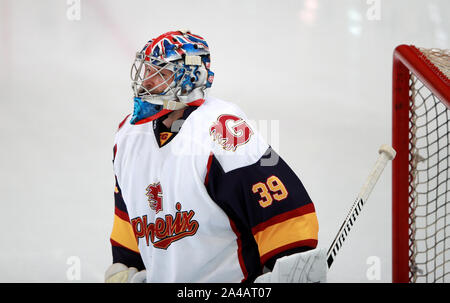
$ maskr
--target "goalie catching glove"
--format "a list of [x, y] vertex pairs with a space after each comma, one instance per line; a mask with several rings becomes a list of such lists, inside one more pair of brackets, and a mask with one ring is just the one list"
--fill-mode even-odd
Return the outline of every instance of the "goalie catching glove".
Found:
[[133, 267], [128, 267], [121, 263], [114, 263], [109, 267], [105, 273], [105, 283], [146, 283], [146, 270], [139, 271]]
[[326, 282], [326, 277], [328, 268], [327, 265], [327, 255], [325, 249], [315, 249], [306, 252], [298, 253], [287, 256], [277, 259], [277, 260], [272, 271], [259, 276], [255, 281], [255, 283], [322, 283]]

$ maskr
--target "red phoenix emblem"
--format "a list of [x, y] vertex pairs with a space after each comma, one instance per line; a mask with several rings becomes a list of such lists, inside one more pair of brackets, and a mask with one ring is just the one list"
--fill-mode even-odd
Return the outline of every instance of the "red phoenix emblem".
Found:
[[154, 210], [157, 213], [162, 210], [162, 189], [159, 181], [156, 183], [151, 184], [146, 188], [147, 192], [146, 196], [147, 195], [150, 208]]
[[210, 135], [212, 135], [214, 140], [215, 140], [226, 150], [230, 150], [235, 151], [238, 146], [245, 144], [248, 142], [253, 132], [245, 121], [238, 117], [230, 114], [226, 114], [218, 117], [217, 122], [216, 120], [210, 128]]

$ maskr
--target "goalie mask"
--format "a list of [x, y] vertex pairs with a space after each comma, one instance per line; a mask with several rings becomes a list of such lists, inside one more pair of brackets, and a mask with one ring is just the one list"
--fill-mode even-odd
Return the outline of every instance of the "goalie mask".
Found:
[[180, 109], [189, 106], [199, 106], [204, 102], [208, 90], [212, 85], [214, 74], [210, 70], [210, 53], [207, 43], [202, 37], [192, 34], [188, 31], [174, 31], [163, 34], [147, 43], [142, 50], [136, 54], [136, 58], [131, 69], [132, 86], [134, 94], [134, 113], [130, 123], [139, 124], [151, 121], [171, 111]]

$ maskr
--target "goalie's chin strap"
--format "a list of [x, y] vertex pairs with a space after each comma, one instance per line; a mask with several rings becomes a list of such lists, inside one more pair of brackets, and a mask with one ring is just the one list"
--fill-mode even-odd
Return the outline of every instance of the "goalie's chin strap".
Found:
[[184, 108], [188, 106], [188, 105], [183, 102], [173, 100], [174, 97], [169, 95], [165, 95], [167, 96], [158, 96], [154, 97], [152, 96], [148, 96], [140, 97], [140, 100], [153, 104], [163, 106], [163, 109], [173, 110], [172, 111]]
[[182, 109], [183, 108], [187, 107], [187, 105], [181, 102], [170, 100], [164, 100], [163, 103], [163, 109], [174, 110]]

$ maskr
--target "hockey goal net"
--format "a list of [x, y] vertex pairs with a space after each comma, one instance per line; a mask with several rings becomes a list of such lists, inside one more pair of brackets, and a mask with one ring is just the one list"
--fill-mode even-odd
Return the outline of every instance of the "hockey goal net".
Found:
[[406, 45], [400, 45], [394, 50], [393, 71], [393, 146], [398, 153], [393, 162], [393, 196], [392, 217], [393, 263], [393, 282], [450, 282], [450, 114], [450, 50], [427, 49]]

